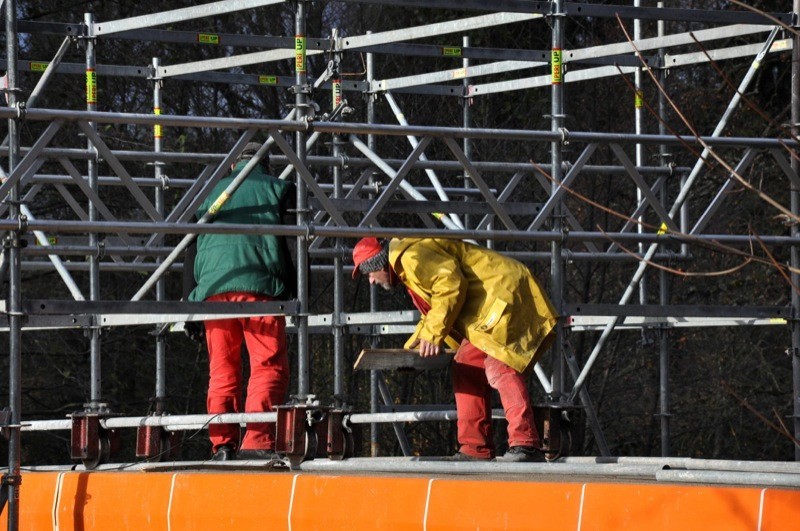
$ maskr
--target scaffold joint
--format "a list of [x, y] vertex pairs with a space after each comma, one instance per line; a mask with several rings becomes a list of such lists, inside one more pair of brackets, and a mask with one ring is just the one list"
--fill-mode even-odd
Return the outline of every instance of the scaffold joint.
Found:
[[28, 219], [26, 215], [22, 214], [20, 214], [18, 218], [18, 231], [21, 235], [22, 234], [26, 233], [28, 228]]
[[312, 94], [312, 89], [310, 84], [306, 83], [307, 84], [295, 85], [291, 86], [287, 89], [290, 93], [295, 95], [300, 94]]
[[97, 260], [102, 260], [105, 256], [106, 249], [105, 246], [105, 241], [103, 240], [98, 240], [96, 248], [96, 256]]
[[2, 486], [20, 486], [22, 483], [22, 475], [3, 474], [2, 479]]
[[563, 225], [561, 229], [561, 244], [566, 244], [569, 234], [569, 227], [565, 225]]
[[569, 145], [570, 140], [569, 139], [569, 132], [567, 128], [563, 127], [559, 127], [558, 130], [561, 136], [561, 141], [562, 145]]
[[306, 224], [305, 228], [306, 230], [305, 239], [309, 242], [313, 241], [315, 238], [315, 228], [313, 224]]
[[15, 108], [17, 116], [15, 117], [19, 120], [25, 120], [27, 113], [26, 101], [19, 101], [15, 103]]

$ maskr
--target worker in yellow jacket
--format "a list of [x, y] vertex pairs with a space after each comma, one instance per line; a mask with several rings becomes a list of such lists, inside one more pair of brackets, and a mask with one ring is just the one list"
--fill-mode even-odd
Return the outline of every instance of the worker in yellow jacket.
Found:
[[353, 252], [355, 278], [359, 272], [369, 276], [369, 282], [390, 290], [400, 282], [405, 286], [415, 305], [423, 315], [414, 333], [405, 344], [406, 348], [417, 348], [422, 357], [439, 355], [445, 343], [456, 350], [452, 372], [458, 419], [459, 452], [452, 458], [459, 460], [486, 460], [495, 457], [491, 429], [491, 389], [498, 390], [508, 424], [508, 451], [497, 460], [511, 462], [544, 461], [527, 389], [526, 376], [554, 340], [557, 312], [527, 267], [517, 261], [485, 248], [458, 240], [438, 239], [392, 239], [384, 246], [376, 238], [364, 238], [357, 243]]

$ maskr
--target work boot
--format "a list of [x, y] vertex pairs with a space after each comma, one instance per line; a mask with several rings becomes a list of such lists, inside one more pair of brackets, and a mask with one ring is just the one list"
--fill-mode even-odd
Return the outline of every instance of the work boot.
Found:
[[529, 462], [547, 462], [543, 452], [538, 448], [531, 446], [514, 446], [509, 448], [505, 454], [495, 459], [499, 462], [514, 462], [518, 463]]
[[235, 452], [233, 447], [229, 445], [224, 445], [217, 448], [211, 459], [213, 461], [226, 461], [235, 460]]
[[482, 457], [472, 456], [459, 451], [454, 455], [450, 457], [446, 458], [446, 460], [451, 461], [459, 461], [463, 462], [472, 461], [490, 461], [493, 459], [490, 457]]
[[268, 449], [240, 449], [236, 457], [241, 460], [272, 460], [278, 457], [276, 453], [272, 450]]

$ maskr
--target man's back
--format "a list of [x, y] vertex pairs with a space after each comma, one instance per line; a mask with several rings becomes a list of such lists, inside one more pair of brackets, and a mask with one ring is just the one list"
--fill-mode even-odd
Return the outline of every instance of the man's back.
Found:
[[[277, 298], [287, 292], [293, 276], [287, 247], [283, 238], [270, 235], [236, 234], [206, 234], [198, 237], [197, 252], [194, 273], [197, 286], [190, 296], [190, 300], [203, 300], [212, 295], [228, 292], [240, 292], [257, 293]], [[268, 175], [257, 165], [218, 213], [212, 222], [248, 225], [274, 225], [283, 223], [283, 215], [291, 199], [291, 184]], [[231, 174], [221, 180], [200, 207], [200, 212], [205, 212], [224, 191], [248, 161], [241, 161]]]

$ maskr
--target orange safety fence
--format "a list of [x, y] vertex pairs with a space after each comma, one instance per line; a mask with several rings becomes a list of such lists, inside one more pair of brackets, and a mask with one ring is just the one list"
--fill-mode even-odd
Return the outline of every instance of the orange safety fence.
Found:
[[[174, 531], [208, 529], [316, 531], [405, 530], [439, 531], [473, 529], [487, 530], [598, 531], [641, 530], [721, 531], [800, 530], [800, 490], [772, 488], [662, 484], [521, 481], [518, 477], [507, 480], [485, 480], [478, 476], [421, 477], [362, 475], [335, 475], [283, 472], [223, 472], [195, 471], [165, 472], [76, 472], [24, 472], [20, 496], [20, 529], [69, 531], [110, 530], [137, 530]], [[3, 512], [1, 528], [5, 528], [7, 509]]]

